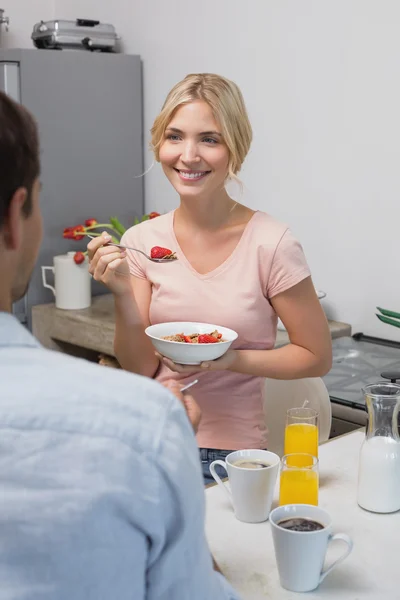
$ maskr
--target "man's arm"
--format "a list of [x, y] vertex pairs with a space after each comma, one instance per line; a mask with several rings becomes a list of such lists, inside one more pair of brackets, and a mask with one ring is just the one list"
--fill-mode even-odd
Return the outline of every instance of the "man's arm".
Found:
[[239, 597], [223, 576], [214, 569], [213, 562], [205, 536], [205, 500], [198, 448], [189, 423], [183, 409], [174, 402], [165, 426], [155, 469], [160, 484], [157, 510], [160, 532], [159, 543], [151, 545], [148, 560], [148, 600], [188, 600], [238, 600]]

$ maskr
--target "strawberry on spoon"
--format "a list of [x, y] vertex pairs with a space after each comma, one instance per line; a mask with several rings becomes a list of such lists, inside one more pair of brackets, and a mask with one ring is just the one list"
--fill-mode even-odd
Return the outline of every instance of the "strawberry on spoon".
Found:
[[155, 246], [151, 248], [151, 258], [160, 259], [167, 258], [165, 259], [171, 258], [175, 258], [175, 253], [174, 253], [169, 249], [163, 247], [157, 246]]

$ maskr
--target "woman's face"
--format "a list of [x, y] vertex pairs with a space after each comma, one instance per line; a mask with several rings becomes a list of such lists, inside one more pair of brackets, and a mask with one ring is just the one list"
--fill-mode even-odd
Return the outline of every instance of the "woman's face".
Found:
[[229, 153], [222, 137], [221, 127], [214, 118], [211, 108], [205, 101], [199, 100], [181, 106], [175, 112], [166, 130], [159, 154], [161, 164], [166, 175], [173, 186], [181, 197], [189, 196], [190, 197], [211, 195], [223, 189], [228, 172]]

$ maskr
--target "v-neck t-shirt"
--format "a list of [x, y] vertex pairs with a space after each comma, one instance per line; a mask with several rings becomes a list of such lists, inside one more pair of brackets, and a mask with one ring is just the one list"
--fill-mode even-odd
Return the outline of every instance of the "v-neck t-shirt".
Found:
[[[121, 243], [142, 250], [150, 255], [151, 248], [155, 246], [165, 247], [176, 253], [178, 260], [168, 265], [153, 263], [138, 253], [128, 251], [128, 260], [132, 276], [150, 281], [152, 288], [149, 318], [151, 324], [180, 321], [207, 322], [232, 329], [239, 334], [230, 349], [269, 350], [274, 349], [278, 317], [270, 302], [274, 296], [292, 287], [311, 274], [301, 246], [287, 226], [264, 212], [256, 211], [248, 222], [238, 243], [228, 258], [216, 268], [205, 274], [198, 273], [184, 255], [173, 231], [174, 211], [166, 214], [131, 227], [123, 236]], [[228, 371], [205, 371], [194, 366], [191, 373], [175, 373], [162, 364], [156, 379], [162, 383], [172, 379], [184, 384], [195, 377], [200, 380], [192, 392], [202, 411], [202, 419], [197, 436], [199, 447], [222, 449], [267, 448], [267, 429], [263, 406], [264, 378]]]

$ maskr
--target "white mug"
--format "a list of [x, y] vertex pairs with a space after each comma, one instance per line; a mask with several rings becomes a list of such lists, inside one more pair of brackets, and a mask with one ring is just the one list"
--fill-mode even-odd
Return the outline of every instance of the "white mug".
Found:
[[[316, 589], [330, 571], [346, 558], [352, 550], [353, 543], [350, 537], [343, 533], [332, 534], [331, 518], [326, 511], [316, 506], [304, 504], [289, 504], [274, 509], [271, 513], [269, 519], [271, 525], [277, 565], [281, 584], [283, 588], [296, 592], [307, 592]], [[322, 525], [322, 529], [311, 531], [295, 531], [283, 528], [278, 524], [284, 520], [293, 518], [302, 518], [316, 521]], [[346, 543], [347, 547], [343, 554], [327, 568], [323, 570], [324, 562], [329, 542], [340, 540]]]
[[[270, 513], [279, 467], [280, 459], [278, 455], [269, 451], [254, 449], [236, 451], [229, 454], [224, 461], [220, 460], [213, 461], [210, 466], [210, 471], [213, 477], [226, 493], [233, 505], [235, 515], [238, 520], [250, 523], [256, 523], [266, 521]], [[244, 459], [264, 462], [270, 466], [264, 468], [252, 469], [237, 466], [233, 463]], [[227, 471], [230, 487], [230, 491], [217, 474], [214, 467], [218, 464]]]
[[[86, 256], [84, 262], [78, 265], [73, 258], [76, 252], [69, 252], [66, 254], [53, 257], [54, 266], [42, 266], [42, 279], [44, 287], [49, 289], [54, 293], [56, 307], [60, 309], [72, 310], [88, 308], [91, 304], [91, 277], [88, 270], [88, 261]], [[54, 274], [54, 287], [46, 282], [46, 271], [49, 270]]]

